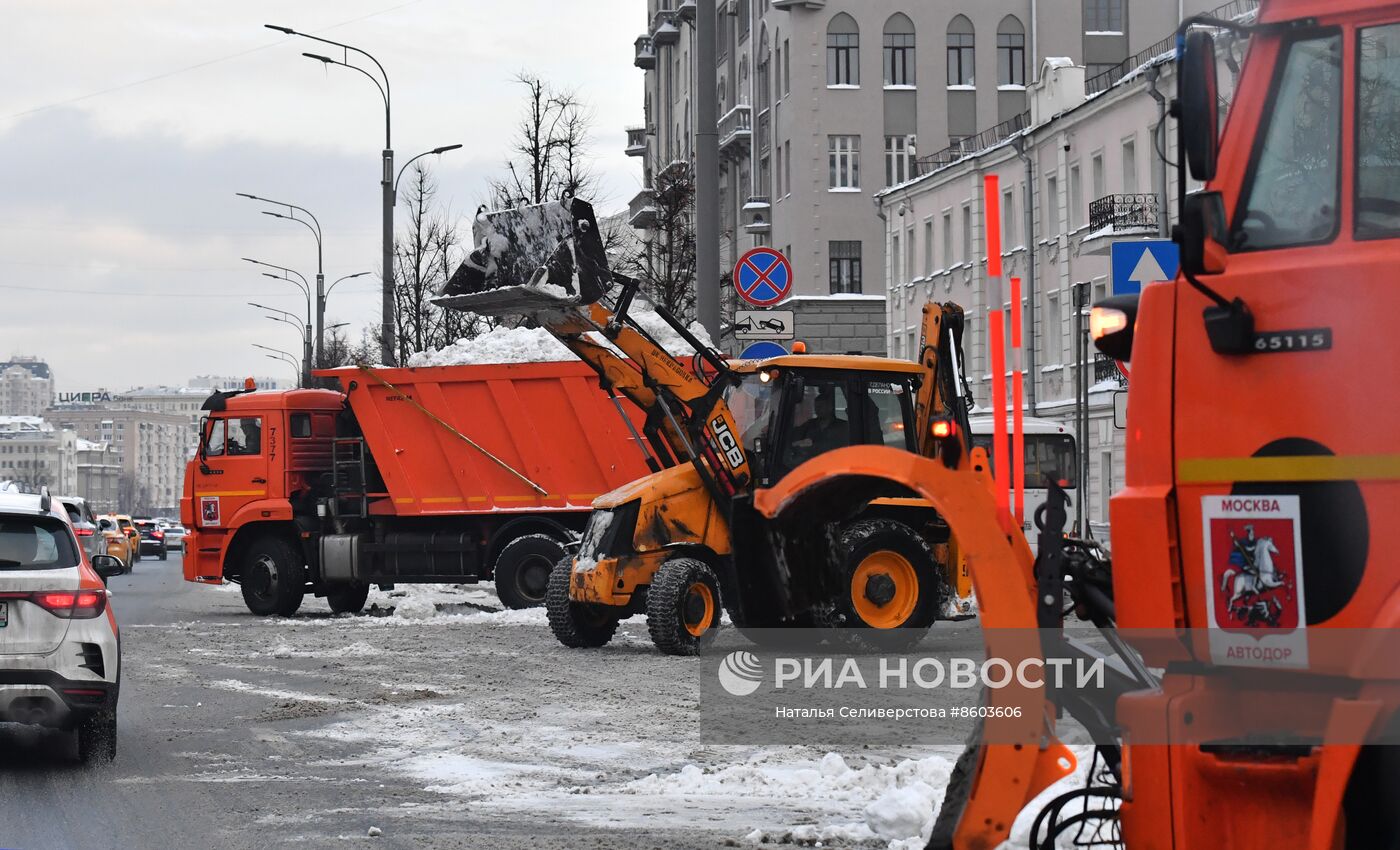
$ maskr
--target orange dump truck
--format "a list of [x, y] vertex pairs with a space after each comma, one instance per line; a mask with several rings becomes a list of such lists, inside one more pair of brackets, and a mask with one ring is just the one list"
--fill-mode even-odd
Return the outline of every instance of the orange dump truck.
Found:
[[504, 604], [519, 608], [542, 603], [551, 569], [585, 525], [593, 499], [649, 472], [631, 417], [641, 416], [600, 390], [595, 373], [580, 361], [390, 369], [344, 368], [317, 373], [338, 379], [343, 391], [315, 390], [216, 392], [205, 402], [199, 453], [187, 466], [180, 515], [189, 532], [184, 559], [185, 580], [204, 583], [237, 582], [250, 610], [259, 615], [294, 614], [307, 592], [326, 597], [335, 612], [359, 611], [371, 585], [494, 581]]

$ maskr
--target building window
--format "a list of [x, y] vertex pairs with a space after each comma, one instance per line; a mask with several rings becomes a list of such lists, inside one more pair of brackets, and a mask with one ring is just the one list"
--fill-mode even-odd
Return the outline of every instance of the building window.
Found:
[[1129, 139], [1123, 142], [1122, 147], [1123, 191], [1128, 194], [1134, 194], [1138, 192], [1137, 166], [1135, 140]]
[[1016, 234], [1015, 195], [1014, 190], [1007, 189], [1003, 194], [1001, 211], [1002, 225], [1002, 252], [1009, 252], [1016, 243]]
[[853, 135], [841, 135], [837, 136], [829, 136], [829, 189], [860, 189], [859, 173], [860, 137]]
[[892, 237], [892, 243], [890, 261], [890, 280], [892, 285], [899, 285], [907, 280], [902, 263], [902, 255], [901, 251], [902, 243], [900, 235], [896, 233]]
[[911, 281], [915, 276], [915, 232], [912, 226], [906, 230], [904, 265], [906, 281]]
[[1070, 230], [1076, 229], [1083, 224], [1083, 195], [1082, 178], [1080, 168], [1078, 164], [1071, 166], [1069, 174], [1069, 202]]
[[788, 39], [784, 39], [783, 46], [781, 74], [782, 72], [782, 88], [784, 95], [790, 94], [791, 90], [790, 58], [791, 54], [791, 50]]
[[1085, 31], [1089, 32], [1121, 34], [1123, 30], [1123, 17], [1122, 0], [1084, 0]]
[[1106, 193], [1106, 180], [1103, 156], [1101, 152], [1093, 155], [1091, 162], [1091, 173], [1093, 196], [1096, 199], [1104, 197]]
[[913, 176], [912, 167], [912, 151], [908, 136], [902, 135], [886, 136], [885, 145], [886, 186], [893, 186], [904, 182]]
[[997, 52], [998, 86], [1025, 86], [1025, 35], [1021, 23], [1013, 16], [1009, 16], [1001, 22], [997, 37]]
[[925, 277], [933, 276], [934, 268], [934, 225], [931, 219], [924, 222], [924, 273]]
[[861, 275], [861, 241], [832, 241], [829, 245], [830, 292], [834, 294], [858, 294], [862, 292]]
[[942, 254], [945, 267], [951, 267], [953, 256], [953, 222], [951, 213], [944, 213], [942, 220]]
[[912, 21], [904, 14], [895, 14], [887, 22], [885, 26], [883, 49], [884, 82], [885, 86], [915, 86], [915, 33]]
[[792, 186], [791, 177], [791, 165], [792, 161], [791, 144], [790, 140], [783, 142], [783, 184], [785, 194], [790, 194]]
[[1046, 179], [1045, 200], [1045, 227], [1047, 236], [1054, 238], [1060, 234], [1060, 222], [1058, 198], [1058, 179], [1049, 175]]
[[975, 36], [971, 22], [964, 16], [959, 15], [950, 24], [947, 36], [947, 65], [949, 86], [975, 86], [974, 50]]
[[781, 199], [784, 195], [784, 152], [782, 144], [775, 146], [776, 164], [777, 162], [776, 172], [775, 199]]
[[858, 28], [853, 18], [843, 13], [834, 17], [828, 28], [827, 41], [827, 85], [832, 86], [859, 86], [859, 37]]
[[962, 209], [962, 254], [961, 261], [970, 265], [973, 261], [973, 223], [971, 207], [965, 205]]

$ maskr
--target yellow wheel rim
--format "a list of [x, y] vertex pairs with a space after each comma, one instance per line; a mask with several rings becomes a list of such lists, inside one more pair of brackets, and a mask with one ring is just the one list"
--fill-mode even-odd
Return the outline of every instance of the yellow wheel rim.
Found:
[[914, 612], [919, 596], [918, 576], [911, 562], [896, 551], [882, 550], [871, 553], [858, 565], [852, 576], [850, 594], [855, 611], [866, 626], [879, 629], [890, 629], [902, 626]]
[[691, 636], [700, 637], [710, 628], [714, 620], [715, 599], [710, 587], [704, 582], [696, 581], [689, 586], [682, 602], [683, 623], [686, 630]]

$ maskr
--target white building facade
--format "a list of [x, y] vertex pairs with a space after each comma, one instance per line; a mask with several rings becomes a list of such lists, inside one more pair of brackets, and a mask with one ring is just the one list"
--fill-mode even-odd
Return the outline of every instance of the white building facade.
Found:
[[[887, 343], [891, 357], [916, 357], [922, 307], [928, 300], [957, 302], [968, 312], [967, 371], [978, 405], [986, 408], [992, 395], [985, 319], [989, 308], [1003, 310], [1009, 330], [1011, 310], [1020, 309], [1025, 329], [1022, 357], [1026, 372], [1026, 414], [1077, 424], [1081, 392], [1088, 399], [1077, 430], [1081, 460], [1077, 492], [1092, 526], [1108, 522], [1108, 496], [1122, 485], [1123, 432], [1114, 424], [1115, 397], [1126, 385], [1113, 363], [1095, 354], [1084, 338], [1088, 323], [1075, 310], [1110, 295], [1110, 252], [1113, 242], [1165, 238], [1176, 213], [1176, 170], [1165, 167], [1158, 149], [1175, 162], [1175, 123], [1163, 117], [1176, 85], [1168, 39], [1143, 51], [1140, 65], [1106, 88], [1086, 83], [1086, 69], [1067, 58], [1047, 61], [1031, 91], [1031, 115], [1027, 129], [982, 136], [979, 149], [879, 195], [884, 232]], [[1004, 276], [1022, 279], [1022, 303], [1011, 305], [1008, 285], [999, 304], [989, 304], [984, 219], [984, 177], [998, 176]], [[1244, 0], [1222, 9], [1222, 14], [1245, 14], [1258, 4]], [[1227, 62], [1221, 67], [1222, 98], [1234, 91]], [[1244, 47], [1225, 45], [1240, 59]]]
[[55, 427], [53, 423], [36, 416], [0, 416], [0, 481], [8, 481], [18, 486], [22, 492], [38, 493], [45, 486], [54, 495], [74, 494], [78, 492], [77, 458], [76, 454], [77, 438], [73, 431]]
[[48, 364], [34, 357], [17, 357], [5, 362], [0, 362], [0, 416], [38, 416], [54, 403], [54, 385], [53, 374]]

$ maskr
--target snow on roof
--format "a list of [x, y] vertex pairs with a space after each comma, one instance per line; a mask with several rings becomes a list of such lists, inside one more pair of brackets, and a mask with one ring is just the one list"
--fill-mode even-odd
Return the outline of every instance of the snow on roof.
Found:
[[1075, 63], [1072, 58], [1060, 56], [1050, 56], [1043, 59], [1043, 65], [1052, 68], [1057, 68], [1074, 67]]

